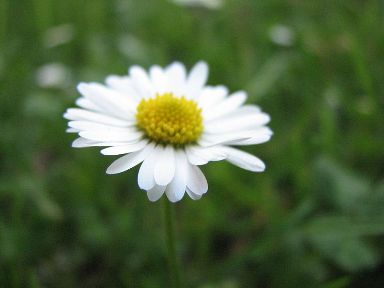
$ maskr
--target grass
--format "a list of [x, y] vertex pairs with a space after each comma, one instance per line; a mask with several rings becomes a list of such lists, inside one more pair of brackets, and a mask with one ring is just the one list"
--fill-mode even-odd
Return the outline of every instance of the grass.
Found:
[[[320, 287], [382, 287], [384, 199], [383, 167], [384, 157], [383, 62], [384, 58], [383, 3], [375, 0], [307, 1], [270, 0], [266, 1], [230, 0], [219, 10], [180, 7], [168, 1], [106, 1], [2, 0], [0, 4], [0, 132], [0, 287], [167, 287], [168, 283], [161, 203], [150, 203], [136, 184], [137, 170], [114, 176], [106, 176], [104, 171], [113, 158], [100, 156], [97, 149], [76, 150], [69, 147], [74, 135], [65, 134], [66, 122], [61, 115], [79, 97], [75, 86], [82, 81], [102, 81], [108, 74], [125, 74], [130, 65], [137, 64], [148, 67], [154, 63], [164, 65], [178, 59], [190, 67], [201, 58], [210, 64], [210, 84], [225, 84], [233, 91], [244, 88], [249, 94], [249, 102], [258, 104], [272, 116], [271, 127], [275, 133], [271, 142], [245, 149], [261, 157], [267, 164], [266, 173], [254, 174], [221, 162], [203, 167], [209, 183], [209, 192], [201, 201], [186, 199], [175, 205], [179, 252], [185, 287]], [[291, 45], [283, 46], [271, 40], [271, 28], [284, 24], [295, 37]], [[63, 75], [46, 84], [47, 64], [58, 63]]]

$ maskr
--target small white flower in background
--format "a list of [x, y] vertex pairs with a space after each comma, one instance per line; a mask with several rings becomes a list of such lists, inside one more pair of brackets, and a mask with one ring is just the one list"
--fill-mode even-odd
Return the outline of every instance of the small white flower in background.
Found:
[[60, 25], [51, 27], [45, 31], [43, 39], [44, 44], [46, 48], [51, 48], [71, 42], [74, 36], [74, 26], [71, 24], [62, 24]]
[[68, 86], [70, 78], [70, 72], [68, 68], [64, 65], [60, 63], [50, 63], [42, 66], [37, 70], [36, 75], [36, 79], [37, 83], [40, 87], [47, 88], [60, 88]]
[[126, 34], [124, 35], [123, 35], [118, 38], [117, 45], [119, 52], [130, 59], [142, 60], [143, 61], [147, 60], [147, 56], [149, 53], [147, 48], [145, 44], [141, 40], [130, 34]]
[[288, 47], [293, 45], [295, 40], [295, 34], [293, 30], [289, 27], [284, 25], [279, 24], [275, 24], [277, 25], [272, 26], [269, 31], [269, 36], [272, 42], [273, 42], [278, 45]]
[[175, 3], [180, 5], [189, 6], [199, 6], [204, 7], [210, 9], [218, 9], [222, 7], [223, 5], [223, 0], [171, 0]]
[[243, 90], [230, 94], [225, 86], [206, 86], [208, 67], [204, 62], [198, 62], [188, 74], [183, 64], [175, 62], [166, 67], [152, 66], [148, 72], [138, 66], [131, 67], [127, 76], [108, 76], [105, 85], [96, 83], [80, 83], [77, 88], [82, 95], [76, 102], [80, 108], [70, 108], [63, 116], [70, 121], [68, 132], [77, 133], [81, 136], [73, 142], [73, 147], [108, 146], [100, 151], [105, 155], [125, 155], [114, 161], [107, 169], [108, 174], [121, 173], [141, 163], [138, 175], [138, 184], [141, 189], [146, 190], [149, 200], [156, 201], [165, 193], [172, 203], [181, 200], [186, 192], [192, 199], [199, 199], [208, 191], [208, 185], [205, 177], [198, 166], [213, 161], [225, 160], [244, 169], [256, 172], [264, 171], [265, 165], [259, 158], [231, 146], [260, 144], [266, 142], [271, 138], [272, 132], [266, 125], [270, 119], [269, 115], [262, 112], [260, 108], [254, 105], [244, 105], [247, 95]]

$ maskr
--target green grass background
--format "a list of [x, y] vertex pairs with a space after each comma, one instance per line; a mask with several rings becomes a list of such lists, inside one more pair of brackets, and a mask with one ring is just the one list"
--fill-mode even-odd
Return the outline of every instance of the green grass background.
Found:
[[[256, 103], [272, 116], [271, 127], [275, 134], [269, 143], [245, 148], [267, 162], [266, 173], [255, 174], [221, 162], [202, 167], [209, 183], [209, 192], [198, 202], [187, 197], [175, 205], [179, 251], [185, 287], [220, 288], [255, 287], [270, 288], [303, 288], [384, 287], [384, 172], [384, 111], [383, 107], [384, 69], [384, 2], [372, 0], [227, 0], [221, 9], [188, 8], [157, 0], [0, 0], [0, 287], [169, 287], [163, 231], [161, 202], [151, 203], [136, 184], [137, 169], [114, 176], [107, 176], [104, 171], [113, 158], [99, 155], [98, 149], [71, 149], [70, 144], [75, 137], [65, 133], [66, 122], [61, 115], [79, 96], [75, 88], [79, 81], [102, 81], [108, 74], [125, 74], [129, 65], [138, 64], [147, 68], [153, 64], [165, 65], [177, 59], [190, 67], [201, 58], [210, 64], [210, 84], [225, 84], [233, 91], [244, 88], [249, 94], [249, 103]], [[64, 81], [49, 88], [37, 80], [43, 66], [57, 62], [66, 70]], [[282, 46], [271, 41], [270, 32], [273, 25], [286, 25], [296, 36], [291, 46]], [[64, 32], [51, 29], [64, 24]], [[53, 43], [57, 36], [63, 43]]]

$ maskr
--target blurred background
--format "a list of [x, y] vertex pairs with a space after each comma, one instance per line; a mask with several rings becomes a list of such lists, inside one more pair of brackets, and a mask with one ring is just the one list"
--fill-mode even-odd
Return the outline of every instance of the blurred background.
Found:
[[262, 287], [267, 288], [313, 287], [326, 288], [361, 287], [384, 287], [384, 80], [384, 2], [372, 0], [221, 0], [145, 0], [0, 0], [0, 14], [0, 287], [169, 287], [163, 231], [161, 202], [151, 203], [137, 185], [137, 170], [108, 177], [104, 171], [114, 158], [101, 156], [98, 148], [74, 149], [70, 147], [75, 135], [65, 134], [66, 122], [61, 115], [79, 96], [75, 87], [79, 81], [103, 81], [108, 74], [126, 75], [129, 65], [138, 64], [147, 68], [153, 64], [165, 65], [175, 60], [183, 61], [189, 69], [197, 60], [206, 60], [210, 66], [209, 85], [225, 84], [232, 90], [245, 89], [249, 94], [249, 103], [256, 103], [272, 116], [271, 127], [275, 134], [270, 143], [245, 148], [266, 161], [267, 171], [260, 174], [248, 172], [224, 162], [215, 163], [202, 167], [210, 185], [209, 192], [198, 202], [186, 197], [175, 205], [179, 251], [185, 287], [216, 288]]

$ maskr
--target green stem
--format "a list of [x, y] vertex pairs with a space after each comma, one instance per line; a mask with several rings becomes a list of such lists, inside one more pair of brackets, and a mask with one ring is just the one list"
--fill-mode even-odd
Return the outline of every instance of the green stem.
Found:
[[173, 210], [169, 201], [166, 197], [162, 197], [164, 198], [164, 211], [165, 233], [165, 238], [168, 252], [168, 256], [169, 266], [170, 277], [172, 281], [172, 287], [177, 288], [181, 287], [180, 275], [180, 271], [177, 257], [175, 241], [175, 232], [174, 225]]

